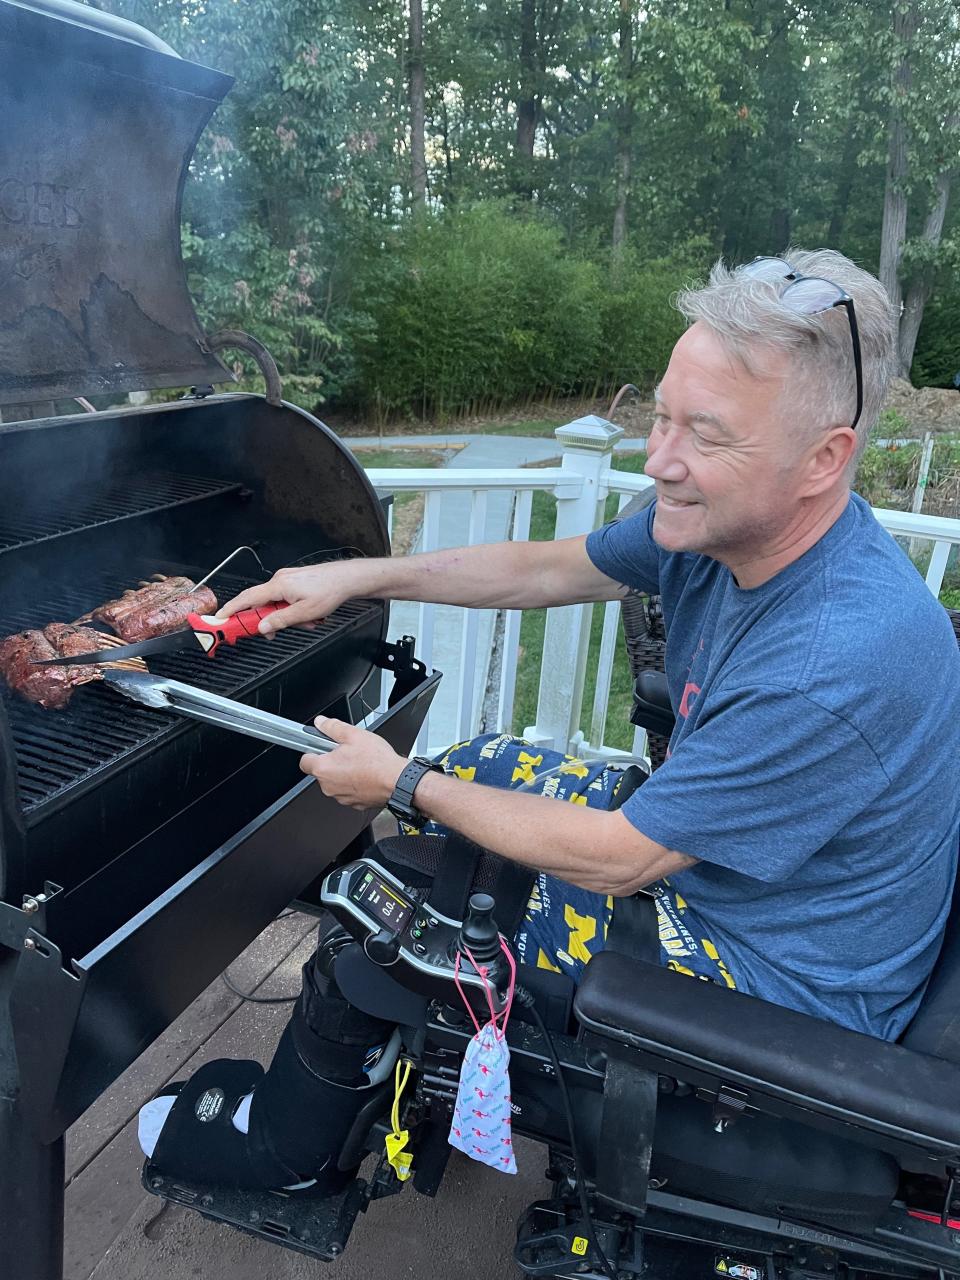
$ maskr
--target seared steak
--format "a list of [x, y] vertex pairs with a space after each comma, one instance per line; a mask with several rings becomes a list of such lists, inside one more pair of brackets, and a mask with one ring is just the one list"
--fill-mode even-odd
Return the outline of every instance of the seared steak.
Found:
[[[92, 629], [77, 626], [72, 624], [53, 623], [44, 628], [44, 635], [61, 657], [77, 656], [98, 651], [104, 647], [103, 636]], [[103, 669], [94, 663], [63, 668], [68, 674], [71, 685], [75, 687], [100, 678]]]
[[33, 662], [56, 658], [59, 654], [42, 630], [30, 630], [0, 640], [0, 669], [8, 685], [28, 700], [48, 709], [63, 709], [69, 702], [74, 686], [69, 674], [74, 668], [33, 666]]
[[139, 612], [125, 615], [118, 624], [123, 639], [129, 643], [167, 634], [185, 626], [189, 613], [214, 614], [219, 606], [216, 597], [209, 588], [203, 587], [189, 595], [182, 594], [149, 607]]

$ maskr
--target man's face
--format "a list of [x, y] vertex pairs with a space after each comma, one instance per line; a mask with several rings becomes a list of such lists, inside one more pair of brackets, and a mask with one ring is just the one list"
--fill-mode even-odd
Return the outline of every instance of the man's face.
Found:
[[696, 323], [678, 340], [657, 395], [657, 419], [649, 441], [646, 474], [655, 480], [658, 500], [653, 531], [657, 542], [667, 550], [705, 553], [731, 566], [768, 552], [796, 517], [800, 504], [797, 494], [801, 454], [783, 426], [779, 409], [787, 359], [772, 352], [764, 354], [763, 375], [751, 374], [703, 323]]

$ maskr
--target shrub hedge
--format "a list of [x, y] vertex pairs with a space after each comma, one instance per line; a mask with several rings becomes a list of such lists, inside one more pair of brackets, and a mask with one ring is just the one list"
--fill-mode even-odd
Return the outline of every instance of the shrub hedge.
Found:
[[406, 225], [359, 249], [352, 272], [351, 315], [345, 330], [345, 344], [352, 352], [353, 372], [343, 395], [360, 409], [382, 415], [421, 417], [494, 407], [540, 396], [598, 393], [629, 380], [649, 389], [664, 368], [683, 323], [671, 304], [672, 293], [690, 278], [701, 245], [673, 259], [643, 260], [634, 255], [625, 260], [614, 284], [607, 263], [570, 253], [557, 227], [535, 216], [521, 218], [501, 207], [487, 205]]

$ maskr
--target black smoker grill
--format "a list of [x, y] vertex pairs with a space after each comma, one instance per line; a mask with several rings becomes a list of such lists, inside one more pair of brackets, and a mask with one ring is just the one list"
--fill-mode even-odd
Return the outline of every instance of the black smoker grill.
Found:
[[[354, 459], [322, 424], [295, 407], [249, 395], [211, 395], [209, 384], [231, 380], [200, 332], [186, 289], [179, 249], [180, 192], [194, 143], [230, 83], [228, 78], [139, 43], [153, 40], [133, 27], [116, 36], [87, 26], [104, 16], [85, 8], [73, 22], [0, 0], [0, 84], [5, 124], [0, 140], [0, 445], [0, 634], [75, 617], [156, 571], [203, 575], [238, 545], [254, 542], [266, 565], [389, 552], [383, 508]], [[60, 1280], [62, 1265], [63, 1135], [68, 1126], [292, 899], [310, 900], [309, 886], [370, 820], [331, 802], [299, 773], [296, 753], [132, 704], [99, 683], [78, 688], [67, 711], [43, 711], [4, 691], [0, 704], [0, 1278]], [[376, 727], [403, 753], [410, 748], [436, 686], [405, 646], [385, 646], [386, 606], [360, 599], [347, 604], [315, 631], [294, 630], [207, 658], [192, 655], [158, 658], [150, 669], [303, 722], [322, 710], [355, 721], [378, 700], [381, 666], [398, 673], [391, 708]], [[193, 398], [147, 408], [51, 416], [62, 397], [193, 384], [202, 388]], [[238, 559], [212, 584], [223, 600], [250, 583], [255, 565]]]

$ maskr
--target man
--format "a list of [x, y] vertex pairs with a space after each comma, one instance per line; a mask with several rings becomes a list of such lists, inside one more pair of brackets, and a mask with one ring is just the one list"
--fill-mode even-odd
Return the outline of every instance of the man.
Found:
[[[413, 799], [425, 818], [541, 872], [541, 882], [589, 896], [603, 920], [606, 898], [653, 886], [660, 909], [662, 958], [675, 968], [882, 1038], [896, 1039], [913, 1015], [941, 943], [955, 876], [960, 814], [960, 657], [949, 621], [906, 557], [849, 487], [860, 450], [877, 419], [894, 366], [895, 332], [889, 300], [877, 281], [837, 253], [795, 251], [732, 272], [718, 264], [707, 287], [679, 296], [690, 327], [677, 344], [660, 387], [645, 472], [656, 481], [657, 503], [637, 517], [568, 541], [465, 548], [399, 559], [359, 560], [288, 571], [232, 600], [223, 613], [277, 599], [291, 606], [262, 623], [264, 633], [322, 618], [350, 597], [367, 596], [483, 607], [526, 608], [617, 599], [632, 587], [661, 595], [668, 634], [667, 673], [677, 720], [668, 761], [616, 812], [488, 787], [450, 774], [423, 773]], [[316, 1065], [338, 1036], [323, 1019], [349, 1016], [309, 965], [301, 1019], [321, 1040], [291, 1030], [297, 1054], [281, 1053], [255, 1095], [260, 1150], [270, 1141], [282, 1167], [304, 1178], [319, 1167], [289, 1153], [291, 1125], [269, 1101], [272, 1079], [291, 1097], [294, 1057], [328, 1088], [346, 1083]], [[301, 766], [338, 802], [362, 808], [385, 806], [406, 763], [384, 741], [362, 729], [321, 717], [316, 724], [340, 745], [326, 756], [304, 756]], [[354, 1053], [389, 1034], [382, 1026], [356, 1031]], [[354, 1062], [351, 1089], [363, 1084]]]

